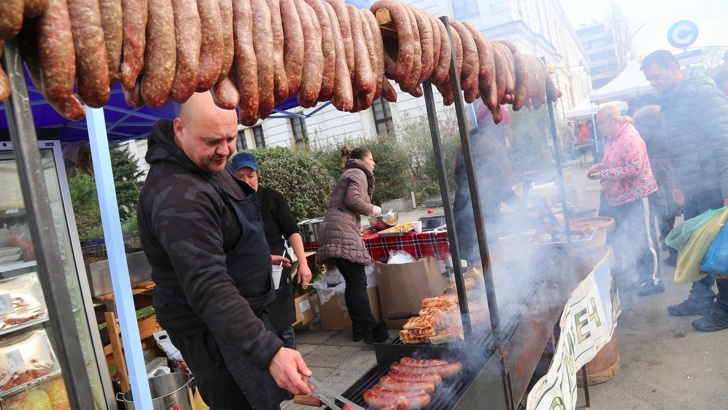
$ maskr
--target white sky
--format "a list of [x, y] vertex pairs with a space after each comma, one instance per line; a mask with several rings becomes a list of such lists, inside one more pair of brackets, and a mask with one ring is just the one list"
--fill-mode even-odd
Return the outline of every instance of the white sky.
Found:
[[[690, 49], [711, 46], [722, 46], [728, 50], [728, 2], [724, 0], [613, 0], [622, 10], [626, 16], [634, 33], [644, 22], [645, 24], [633, 37], [636, 55], [641, 57], [657, 49], [674, 49], [667, 41], [667, 32], [671, 25], [680, 20], [690, 20], [697, 24], [699, 31], [697, 41]], [[567, 16], [575, 28], [583, 24], [591, 23], [593, 19], [597, 21], [605, 21], [609, 0], [560, 0]]]

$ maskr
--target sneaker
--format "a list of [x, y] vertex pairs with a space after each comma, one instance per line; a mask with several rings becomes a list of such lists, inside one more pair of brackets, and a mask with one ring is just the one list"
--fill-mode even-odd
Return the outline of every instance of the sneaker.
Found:
[[670, 315], [676, 316], [680, 316], [701, 315], [708, 313], [714, 306], [714, 302], [712, 299], [705, 301], [697, 303], [689, 299], [688, 299], [679, 304], [669, 305], [667, 309]]
[[647, 296], [659, 293], [664, 293], [665, 289], [664, 285], [661, 280], [657, 280], [648, 282], [639, 288], [638, 293], [639, 296]]
[[701, 318], [697, 319], [692, 322], [692, 326], [699, 331], [714, 332], [728, 328], [728, 312], [723, 312], [714, 308], [711, 310]]

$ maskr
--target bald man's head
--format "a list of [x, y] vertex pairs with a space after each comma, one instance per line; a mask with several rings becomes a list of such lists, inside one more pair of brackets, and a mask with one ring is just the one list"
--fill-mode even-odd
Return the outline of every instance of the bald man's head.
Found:
[[235, 111], [222, 109], [216, 106], [212, 99], [210, 92], [194, 93], [186, 103], [181, 104], [179, 116], [174, 120], [175, 143], [198, 167], [207, 172], [219, 172], [223, 170], [228, 158], [235, 152], [237, 132], [237, 116]]

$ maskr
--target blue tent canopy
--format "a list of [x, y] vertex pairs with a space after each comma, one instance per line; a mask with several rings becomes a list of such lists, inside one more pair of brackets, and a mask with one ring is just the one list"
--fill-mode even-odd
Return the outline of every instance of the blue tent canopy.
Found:
[[[171, 119], [175, 118], [179, 104], [171, 103], [159, 109], [155, 109], [145, 106], [135, 109], [126, 104], [121, 86], [118, 82], [111, 90], [111, 97], [104, 110], [108, 139], [116, 141], [146, 137], [155, 121], [162, 118]], [[89, 139], [86, 119], [78, 121], [71, 121], [61, 116], [47, 103], [39, 91], [34, 87], [26, 71], [25, 76], [35, 124], [39, 131], [39, 137], [50, 134], [64, 142]], [[286, 114], [285, 111], [299, 106], [296, 95], [289, 98], [277, 106], [273, 118], [290, 115], [301, 118], [302, 114]], [[8, 128], [7, 118], [4, 114], [5, 105], [0, 102], [0, 140]], [[366, 0], [345, 0], [345, 2], [351, 4], [360, 9], [369, 9], [370, 3]], [[313, 115], [317, 110], [307, 116]]]

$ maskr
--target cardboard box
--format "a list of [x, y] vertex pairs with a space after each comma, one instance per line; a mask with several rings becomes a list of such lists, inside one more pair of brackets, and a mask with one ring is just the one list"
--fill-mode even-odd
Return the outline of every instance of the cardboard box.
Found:
[[427, 257], [411, 263], [390, 265], [377, 262], [375, 268], [382, 314], [389, 328], [401, 329], [408, 319], [390, 320], [386, 318], [388, 312], [399, 311], [408, 311], [415, 314], [421, 309], [424, 298], [440, 295], [446, 290], [448, 283], [448, 277], [443, 275], [437, 260], [433, 257]]
[[[339, 297], [343, 306], [344, 302], [344, 294], [339, 294], [319, 306], [319, 312], [322, 330], [352, 330], [352, 322], [348, 313], [345, 315], [339, 306]], [[371, 309], [374, 316], [377, 321], [381, 320], [381, 314], [378, 289], [377, 287], [367, 289]]]
[[315, 319], [316, 315], [314, 308], [310, 302], [310, 298], [308, 294], [305, 294], [296, 298], [295, 298], [294, 302], [296, 311], [296, 321], [292, 326], [304, 326], [308, 324]]

